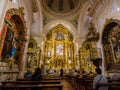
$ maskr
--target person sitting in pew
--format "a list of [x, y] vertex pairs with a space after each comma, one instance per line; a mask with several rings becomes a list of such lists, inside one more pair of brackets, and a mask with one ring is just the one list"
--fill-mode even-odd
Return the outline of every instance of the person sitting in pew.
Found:
[[24, 76], [26, 78], [31, 78], [32, 76], [32, 72], [29, 70], [28, 69]]
[[[36, 81], [38, 81], [42, 79], [42, 72], [41, 68], [37, 67], [39, 68], [36, 68], [34, 73], [33, 74], [31, 78], [31, 80]], [[43, 89], [39, 89], [37, 86], [37, 88], [33, 88], [30, 90], [41, 90]]]
[[42, 73], [41, 68], [37, 67], [39, 68], [36, 68], [34, 73], [33, 74], [31, 78], [31, 80], [36, 81], [43, 79], [42, 78]]

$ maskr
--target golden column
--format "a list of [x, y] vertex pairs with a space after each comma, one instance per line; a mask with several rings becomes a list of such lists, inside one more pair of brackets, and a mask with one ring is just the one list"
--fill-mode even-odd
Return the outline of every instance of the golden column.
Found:
[[65, 40], [64, 46], [65, 44], [64, 48], [65, 46], [64, 50], [65, 50], [64, 56], [65, 54], [65, 61], [64, 59], [65, 64], [65, 68], [69, 67], [68, 66], [68, 62], [67, 64], [68, 60], [67, 57], [67, 48], [68, 50], [67, 46], [67, 42]]

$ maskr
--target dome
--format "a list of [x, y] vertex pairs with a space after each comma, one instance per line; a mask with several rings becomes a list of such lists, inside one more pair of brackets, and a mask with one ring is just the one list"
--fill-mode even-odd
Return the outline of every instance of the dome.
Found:
[[67, 13], [75, 9], [78, 4], [79, 4], [80, 0], [43, 0], [43, 4], [44, 2], [45, 6], [48, 6], [46, 7], [53, 11], [59, 13]]

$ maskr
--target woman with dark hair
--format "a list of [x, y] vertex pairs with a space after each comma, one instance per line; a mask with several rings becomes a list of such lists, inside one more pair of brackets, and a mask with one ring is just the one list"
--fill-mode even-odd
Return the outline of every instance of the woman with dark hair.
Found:
[[41, 76], [42, 72], [41, 69], [39, 67], [35, 69], [35, 71], [32, 76], [31, 80], [37, 80], [35, 81], [40, 80], [42, 79], [42, 74]]
[[[108, 81], [106, 77], [102, 75], [102, 72], [100, 68], [98, 68], [94, 71], [96, 71], [97, 75], [98, 76], [94, 77], [93, 86], [93, 90], [96, 90], [98, 82], [99, 83], [107, 83]], [[98, 90], [108, 90], [108, 87], [106, 86], [102, 86], [97, 89]]]

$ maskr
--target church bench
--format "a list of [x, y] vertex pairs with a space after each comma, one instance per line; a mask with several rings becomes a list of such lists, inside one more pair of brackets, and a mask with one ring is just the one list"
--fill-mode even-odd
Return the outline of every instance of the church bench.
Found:
[[93, 81], [94, 77], [92, 76], [85, 76], [84, 78], [84, 76], [80, 78], [78, 76], [77, 78], [75, 77], [74, 79], [77, 86], [77, 90], [84, 90], [82, 89], [87, 90], [93, 90]]
[[[42, 78], [42, 80], [61, 80], [61, 78]], [[31, 81], [31, 79], [29, 78], [22, 78], [20, 79], [15, 80], [17, 81]]]
[[120, 83], [101, 83], [97, 84], [97, 90], [100, 90], [98, 89], [102, 86], [108, 86], [108, 90], [120, 90]]
[[81, 89], [88, 90], [93, 90], [93, 77], [84, 77], [80, 78], [70, 75], [66, 75], [65, 77], [68, 82], [74, 87], [77, 89], [75, 90], [83, 90]]
[[40, 80], [42, 81], [4, 81], [0, 82], [3, 84], [1, 85], [12, 84], [25, 84], [23, 85], [32, 84], [60, 84], [62, 82], [59, 80], [44, 80], [46, 81]]
[[20, 78], [16, 79], [16, 81], [30, 81], [32, 79], [30, 78]]
[[83, 90], [85, 85], [86, 85], [85, 81], [86, 80], [82, 78], [78, 78], [77, 81], [77, 90]]
[[86, 90], [93, 90], [93, 78], [89, 79], [90, 78], [86, 79], [85, 80], [85, 87], [84, 85], [85, 89]]
[[35, 90], [37, 87], [37, 90], [39, 89], [39, 90], [47, 88], [51, 89], [56, 88], [59, 90], [62, 90], [63, 85], [61, 84], [44, 84], [30, 85], [22, 85], [16, 84], [18, 85], [12, 84], [14, 85], [0, 85], [0, 90], [17, 90], [15, 89], [19, 90], [23, 90], [34, 89]]
[[115, 82], [119, 82], [120, 84], [120, 79], [115, 79], [117, 80], [112, 79], [108, 79], [109, 84], [110, 83]]

